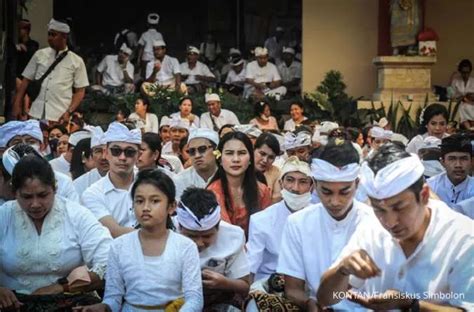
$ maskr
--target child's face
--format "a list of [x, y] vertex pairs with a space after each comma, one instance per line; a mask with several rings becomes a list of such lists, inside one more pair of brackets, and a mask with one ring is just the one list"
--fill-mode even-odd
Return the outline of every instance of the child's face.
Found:
[[174, 212], [176, 205], [174, 201], [170, 203], [166, 194], [154, 185], [145, 183], [143, 183], [136, 188], [134, 196], [134, 209], [137, 220], [144, 229], [154, 230], [158, 228], [162, 228], [165, 229], [168, 216]]
[[125, 115], [120, 111], [119, 111], [116, 116], [116, 121], [120, 122], [124, 122], [125, 120]]
[[180, 234], [181, 234], [189, 238], [195, 242], [198, 248], [199, 252], [201, 252], [206, 249], [213, 244], [214, 244], [217, 238], [218, 228], [218, 224], [214, 227], [206, 231], [197, 231], [189, 230], [180, 226]]

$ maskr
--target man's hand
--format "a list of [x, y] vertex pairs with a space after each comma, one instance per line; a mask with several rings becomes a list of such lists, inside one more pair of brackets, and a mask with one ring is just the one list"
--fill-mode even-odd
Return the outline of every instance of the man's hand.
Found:
[[367, 298], [352, 291], [348, 291], [349, 294], [348, 299], [349, 300], [365, 307], [369, 309], [377, 311], [384, 310], [391, 310], [398, 309], [402, 310], [408, 308], [413, 302], [414, 298], [407, 298], [400, 293], [399, 291], [391, 289], [380, 295], [375, 296]]
[[17, 310], [23, 305], [16, 297], [15, 295], [10, 289], [6, 288], [0, 287], [0, 309], [13, 308]]
[[154, 64], [154, 69], [153, 69], [155, 73], [159, 72], [161, 68], [161, 63], [160, 61], [156, 61]]
[[203, 269], [205, 270], [202, 270], [202, 281], [204, 288], [213, 289], [222, 288], [222, 283], [224, 283], [226, 278], [221, 274], [207, 269]]
[[60, 117], [58, 122], [61, 124], [68, 124], [70, 120], [70, 115], [68, 110]]
[[381, 271], [370, 256], [369, 256], [365, 250], [357, 250], [348, 256], [344, 258], [339, 266], [338, 271], [339, 272], [344, 275], [353, 275], [359, 278], [364, 279], [372, 278], [381, 274]]
[[34, 295], [48, 295], [59, 294], [63, 293], [63, 288], [61, 285], [57, 284], [53, 284], [48, 286], [42, 287], [36, 290], [31, 294]]

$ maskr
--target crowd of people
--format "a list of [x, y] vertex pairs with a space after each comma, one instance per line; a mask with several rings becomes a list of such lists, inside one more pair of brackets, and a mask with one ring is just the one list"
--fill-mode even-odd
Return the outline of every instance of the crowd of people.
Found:
[[[242, 121], [222, 103], [218, 93], [205, 93], [208, 111], [200, 116], [192, 114], [193, 100], [185, 95], [177, 104], [179, 111], [167, 117], [149, 113], [150, 104], [145, 93], [136, 101], [134, 114], [122, 109], [107, 129], [87, 124], [77, 110], [87, 83], [80, 58], [67, 48], [68, 25], [52, 19], [47, 36], [51, 47], [37, 51], [25, 68], [14, 112], [21, 116], [21, 100], [29, 84], [41, 78], [42, 85], [28, 115], [36, 119], [9, 121], [0, 127], [0, 311], [52, 311], [56, 309], [90, 311], [318, 311], [324, 308], [427, 311], [441, 309], [474, 310], [473, 241], [474, 195], [473, 161], [474, 134], [448, 129], [449, 114], [445, 106], [433, 102], [420, 115], [420, 134], [410, 139], [391, 131], [387, 119], [361, 129], [342, 127], [332, 120], [315, 124], [305, 116], [303, 104], [291, 102], [288, 119], [281, 132], [267, 101], [255, 101], [255, 119]], [[197, 74], [180, 77], [184, 67], [167, 55], [163, 38], [153, 38], [147, 46], [142, 39], [159, 35], [155, 27], [138, 41], [140, 66], [149, 83], [164, 82], [189, 91], [187, 79], [202, 81]], [[121, 62], [132, 54], [125, 45], [116, 59], [104, 58], [100, 80], [107, 81], [110, 64], [118, 61], [125, 86], [135, 69]], [[256, 92], [266, 94], [283, 87], [277, 83], [263, 84], [258, 75], [247, 78], [245, 83]], [[249, 62], [246, 69], [262, 69], [259, 57], [285, 58], [285, 49], [273, 55], [263, 47], [255, 49], [256, 63]], [[189, 48], [188, 61], [200, 54], [212, 54], [208, 45]], [[156, 26], [160, 17], [151, 13], [147, 22]], [[169, 75], [161, 70], [179, 70]]]

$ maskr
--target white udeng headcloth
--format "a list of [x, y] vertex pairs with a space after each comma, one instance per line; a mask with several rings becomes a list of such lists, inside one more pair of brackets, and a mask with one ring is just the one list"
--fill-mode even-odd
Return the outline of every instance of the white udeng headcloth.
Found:
[[220, 205], [216, 207], [211, 214], [205, 216], [199, 220], [191, 210], [181, 202], [178, 206], [177, 213], [177, 219], [179, 224], [183, 227], [189, 230], [196, 231], [206, 231], [212, 228], [218, 224], [221, 219], [221, 210]]
[[303, 131], [302, 131], [295, 135], [295, 134], [291, 132], [287, 132], [284, 137], [285, 141], [283, 146], [284, 150], [294, 149], [295, 148], [303, 146], [310, 146], [311, 144], [311, 136], [310, 134]]
[[93, 148], [97, 146], [105, 144], [105, 139], [104, 132], [100, 126], [85, 126], [84, 129], [86, 129], [90, 131], [92, 135], [91, 140], [90, 148]]
[[330, 182], [351, 182], [357, 179], [359, 175], [360, 169], [360, 165], [357, 163], [352, 163], [339, 168], [328, 162], [324, 160], [315, 158], [312, 161], [311, 166], [312, 174], [315, 180], [325, 181]]
[[137, 129], [129, 130], [125, 125], [118, 122], [112, 122], [109, 126], [107, 130], [104, 135], [104, 143], [117, 142], [122, 142], [134, 144], [141, 144], [142, 139], [141, 136], [141, 130]]
[[403, 158], [388, 165], [380, 170], [375, 174], [365, 161], [361, 168], [361, 182], [366, 190], [369, 197], [381, 200], [395, 196], [405, 190], [421, 178], [424, 172], [424, 167], [418, 156], [413, 154], [409, 157]]

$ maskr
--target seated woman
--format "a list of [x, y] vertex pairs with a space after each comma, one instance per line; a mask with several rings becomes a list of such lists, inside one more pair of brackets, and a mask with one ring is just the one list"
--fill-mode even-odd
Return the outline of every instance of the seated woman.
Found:
[[210, 182], [207, 188], [215, 193], [221, 209], [222, 220], [241, 227], [247, 234], [250, 215], [265, 208], [271, 204], [271, 198], [270, 189], [264, 184], [257, 181], [255, 174], [255, 167], [253, 157], [254, 153], [251, 141], [243, 132], [229, 132], [223, 136], [218, 145], [218, 150], [221, 154], [219, 167], [216, 173]]
[[136, 165], [139, 171], [150, 169], [157, 169], [161, 170], [167, 174], [170, 178], [174, 179], [175, 175], [173, 166], [166, 160], [161, 157], [161, 143], [159, 135], [151, 132], [147, 132], [142, 135], [142, 142], [140, 146], [139, 153], [139, 157]]
[[95, 168], [95, 163], [92, 156], [92, 151], [90, 147], [91, 143], [91, 138], [86, 138], [79, 141], [73, 150], [72, 155], [71, 161], [70, 172], [72, 179], [74, 180], [81, 176], [87, 172]]
[[459, 77], [457, 77], [452, 80], [451, 87], [453, 91], [453, 95], [454, 99], [461, 102], [459, 109], [460, 121], [464, 128], [471, 129], [474, 125], [474, 77], [471, 77], [472, 67], [472, 63], [467, 59], [465, 59], [460, 62], [458, 67]]
[[179, 104], [179, 112], [174, 113], [169, 116], [172, 118], [179, 118], [184, 121], [188, 123], [189, 127], [193, 126], [197, 128], [199, 128], [200, 123], [199, 121], [199, 117], [196, 115], [192, 113], [193, 103], [192, 99], [188, 97], [184, 97], [180, 99]]
[[201, 312], [203, 305], [202, 284], [198, 250], [194, 242], [187, 238], [170, 230], [173, 226], [170, 216], [174, 213], [176, 208], [174, 183], [167, 175], [157, 170], [146, 170], [139, 172], [131, 191], [136, 217], [141, 227], [138, 231], [134, 231], [121, 236], [113, 241], [108, 259], [107, 276], [104, 298], [102, 303], [89, 307], [77, 307], [75, 311], [121, 311], [125, 312], [146, 311], [164, 311]]
[[148, 98], [144, 97], [141, 97], [136, 100], [135, 105], [135, 112], [131, 114], [128, 118], [128, 120], [134, 122], [136, 127], [137, 128], [142, 130], [142, 133], [147, 132], [151, 132], [158, 133], [159, 125], [158, 121], [158, 117], [154, 114], [149, 112], [150, 110], [150, 104]]
[[254, 110], [255, 117], [248, 123], [255, 125], [262, 130], [279, 130], [277, 122], [275, 117], [271, 116], [270, 104], [264, 101], [255, 103]]
[[109, 249], [112, 239], [109, 232], [96, 219], [89, 210], [76, 203], [56, 195], [56, 180], [53, 170], [46, 160], [36, 155], [28, 154], [22, 158], [12, 149], [8, 149], [4, 157], [10, 158], [3, 163], [10, 167], [14, 166], [11, 182], [12, 189], [16, 199], [5, 203], [0, 210], [0, 255], [0, 306], [1, 310], [10, 308], [31, 311], [51, 311], [61, 305], [65, 310], [79, 303], [88, 304], [101, 301], [93, 291], [102, 287]]
[[177, 209], [177, 216], [175, 220], [178, 224], [179, 232], [194, 241], [198, 247], [202, 272], [204, 297], [204, 311], [226, 311], [232, 305], [240, 308], [242, 299], [248, 295], [249, 287], [249, 266], [245, 250], [245, 236], [242, 229], [221, 220], [220, 208], [214, 195], [211, 191], [194, 187], [190, 187], [184, 191]]
[[285, 122], [284, 127], [284, 131], [293, 131], [304, 122], [308, 118], [303, 115], [304, 113], [304, 107], [302, 103], [298, 102], [293, 102], [290, 106], [290, 111], [289, 111], [291, 118]]
[[280, 173], [280, 169], [273, 165], [277, 156], [281, 155], [280, 144], [274, 135], [270, 133], [262, 133], [257, 139], [254, 147], [255, 149], [254, 155], [255, 163], [255, 168], [257, 175], [261, 174], [265, 177], [266, 185], [270, 188], [271, 194], [271, 202], [275, 203], [281, 200], [281, 189], [279, 181]]

